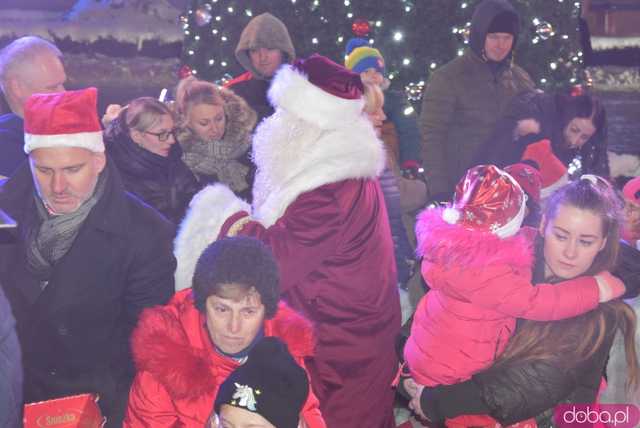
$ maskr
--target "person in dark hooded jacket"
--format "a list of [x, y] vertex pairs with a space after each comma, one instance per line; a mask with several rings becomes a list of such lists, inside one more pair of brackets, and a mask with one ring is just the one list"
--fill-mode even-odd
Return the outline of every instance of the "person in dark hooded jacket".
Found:
[[513, 62], [513, 51], [519, 32], [519, 18], [513, 6], [506, 0], [484, 0], [475, 9], [471, 23], [470, 48], [464, 54], [436, 70], [431, 76], [424, 93], [420, 121], [423, 143], [423, 158], [431, 199], [449, 200], [457, 181], [472, 164], [473, 157], [479, 145], [486, 140], [513, 97], [522, 91], [534, 89], [534, 85], [527, 73]]
[[228, 82], [225, 86], [244, 99], [247, 103], [258, 115], [256, 125], [264, 118], [273, 114], [274, 110], [267, 98], [267, 93], [272, 79], [281, 64], [292, 63], [295, 58], [295, 50], [287, 29], [283, 22], [269, 13], [263, 13], [253, 18], [242, 31], [235, 53], [236, 60], [248, 71]]
[[160, 212], [175, 224], [181, 220], [192, 197], [200, 188], [196, 178], [181, 158], [182, 151], [174, 136], [174, 120], [168, 107], [159, 101], [149, 97], [142, 97], [134, 100], [125, 108], [121, 110], [116, 118], [108, 124], [104, 137], [109, 158], [113, 161], [119, 172], [126, 190], [134, 194]]

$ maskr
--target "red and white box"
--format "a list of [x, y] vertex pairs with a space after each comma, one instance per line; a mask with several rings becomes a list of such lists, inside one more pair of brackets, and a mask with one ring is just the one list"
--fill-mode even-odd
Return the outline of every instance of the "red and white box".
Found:
[[24, 413], [23, 418], [24, 428], [99, 428], [103, 427], [105, 420], [97, 403], [97, 397], [93, 394], [82, 394], [73, 396], [59, 398], [40, 402], [26, 404], [24, 407]]

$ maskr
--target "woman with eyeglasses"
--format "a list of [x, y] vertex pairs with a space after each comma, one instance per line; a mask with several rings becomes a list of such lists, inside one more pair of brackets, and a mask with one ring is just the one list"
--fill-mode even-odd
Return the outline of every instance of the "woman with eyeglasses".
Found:
[[222, 88], [212, 83], [199, 80], [191, 76], [182, 80], [177, 87], [175, 107], [179, 121], [177, 139], [184, 151], [183, 159], [202, 185], [220, 182], [227, 185], [236, 195], [250, 202], [255, 167], [251, 159], [251, 133], [256, 122], [256, 113], [248, 106], [244, 100], [228, 89]]
[[[165, 104], [151, 97], [142, 97], [132, 100], [127, 107], [121, 109], [115, 118], [106, 125], [104, 139], [109, 159], [113, 161], [119, 171], [125, 188], [156, 209], [176, 224], [181, 220], [192, 197], [200, 188], [194, 175], [181, 159], [182, 151], [174, 136], [174, 120], [171, 112]], [[113, 114], [114, 107], [110, 107], [109, 113]]]

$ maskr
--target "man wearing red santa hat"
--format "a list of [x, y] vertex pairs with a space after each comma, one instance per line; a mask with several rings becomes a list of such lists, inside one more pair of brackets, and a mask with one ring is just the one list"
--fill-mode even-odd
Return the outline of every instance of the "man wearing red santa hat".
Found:
[[318, 340], [315, 357], [307, 364], [327, 427], [364, 426], [386, 428], [394, 426], [392, 405], [394, 394], [391, 384], [398, 368], [393, 341], [400, 327], [400, 310], [392, 242], [384, 200], [377, 178], [384, 166], [384, 150], [363, 110], [368, 102], [375, 102], [357, 75], [319, 55], [281, 67], [275, 77], [268, 94], [276, 112], [258, 127], [253, 143], [253, 154], [258, 170], [254, 186], [252, 207], [237, 199], [229, 189], [218, 185], [205, 189], [195, 197], [176, 240], [176, 287], [190, 287], [195, 261], [204, 247], [219, 236], [239, 234], [257, 237], [270, 246], [280, 267], [283, 297], [291, 306], [305, 314], [315, 324]]
[[116, 171], [105, 158], [101, 129], [96, 110], [97, 89], [90, 88], [85, 90], [32, 95], [25, 104], [25, 151], [30, 159], [12, 177], [0, 185], [0, 205], [18, 224], [14, 243], [0, 245], [0, 280], [9, 299], [16, 319], [18, 335], [23, 353], [25, 403], [81, 393], [97, 393], [102, 411], [107, 418], [107, 427], [120, 427], [134, 370], [129, 349], [129, 337], [140, 311], [145, 307], [166, 303], [172, 293], [175, 260], [171, 252], [172, 226], [154, 210], [125, 191]]

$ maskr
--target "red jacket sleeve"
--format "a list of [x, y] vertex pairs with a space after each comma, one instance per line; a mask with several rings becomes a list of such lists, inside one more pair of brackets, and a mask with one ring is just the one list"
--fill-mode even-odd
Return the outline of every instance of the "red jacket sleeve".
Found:
[[469, 271], [462, 274], [468, 277], [462, 281], [479, 284], [467, 295], [471, 301], [485, 308], [494, 310], [508, 316], [539, 321], [549, 321], [570, 318], [587, 312], [597, 307], [599, 302], [599, 292], [597, 282], [594, 277], [584, 276], [554, 284], [539, 284], [534, 286], [530, 281], [528, 276], [520, 275], [509, 267], [497, 267], [484, 269], [480, 280], [477, 272]]
[[144, 371], [139, 371], [135, 378], [129, 394], [129, 400], [123, 425], [123, 428], [172, 428], [178, 423], [177, 412], [169, 395], [161, 384], [156, 381], [152, 375]]
[[[318, 268], [329, 255], [334, 253], [340, 241], [343, 218], [336, 196], [335, 186], [340, 184], [326, 185], [301, 195], [289, 206], [282, 217], [268, 229], [258, 222], [250, 221], [239, 231], [238, 235], [251, 236], [261, 240], [270, 247], [279, 265], [281, 275], [282, 293], [305, 278], [309, 273]], [[236, 213], [221, 228], [222, 235], [245, 213]]]
[[[311, 382], [309, 380], [309, 394], [301, 412], [301, 418], [303, 418], [306, 423], [308, 428], [327, 428], [319, 407], [319, 400], [315, 395], [313, 391], [311, 386]], [[298, 362], [306, 371], [306, 368], [303, 362], [298, 361]]]

